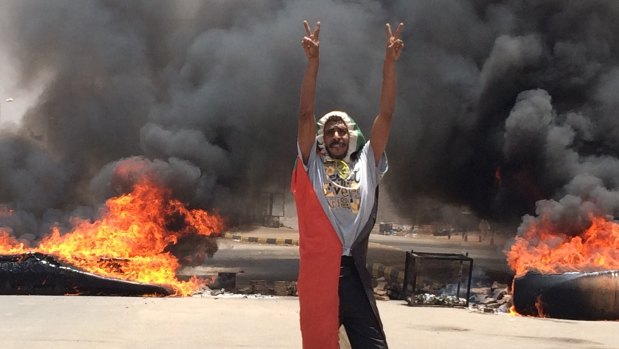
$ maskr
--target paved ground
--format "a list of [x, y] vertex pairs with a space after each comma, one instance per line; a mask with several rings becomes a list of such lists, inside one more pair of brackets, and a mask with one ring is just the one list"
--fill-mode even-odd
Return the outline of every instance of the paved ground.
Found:
[[[301, 348], [298, 324], [298, 301], [295, 297], [273, 298], [234, 298], [230, 297], [152, 298], [20, 296], [1, 296], [0, 301], [0, 341], [2, 349], [83, 349], [206, 348], [227, 348], [282, 349]], [[399, 301], [383, 301], [378, 303], [391, 349], [428, 348], [444, 349], [463, 348], [518, 348], [596, 348], [619, 348], [619, 322], [588, 322], [516, 317], [508, 315], [483, 314], [461, 309], [422, 307], [410, 307]]]
[[[302, 348], [298, 323], [298, 299], [294, 297], [275, 297], [225, 295], [217, 297], [201, 296], [182, 298], [157, 298], [18, 296], [0, 296], [0, 348], [57, 349], [86, 348], [90, 349], [203, 348]], [[378, 301], [391, 349], [426, 348], [539, 348], [584, 349], [619, 348], [619, 322], [593, 322], [519, 317], [502, 314], [483, 314], [463, 309], [431, 307], [408, 307], [404, 301]], [[263, 238], [296, 239], [297, 231], [259, 229], [240, 233], [245, 235]]]

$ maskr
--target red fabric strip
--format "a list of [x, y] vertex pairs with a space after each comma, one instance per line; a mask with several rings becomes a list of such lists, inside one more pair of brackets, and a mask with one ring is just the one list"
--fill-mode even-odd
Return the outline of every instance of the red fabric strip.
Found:
[[338, 237], [323, 209], [315, 193], [311, 182], [300, 159], [297, 159], [291, 182], [291, 187], [296, 203], [299, 225], [299, 242], [300, 266], [297, 286], [300, 304], [300, 322], [304, 349], [339, 349], [339, 303], [338, 292], [339, 274], [342, 246]]

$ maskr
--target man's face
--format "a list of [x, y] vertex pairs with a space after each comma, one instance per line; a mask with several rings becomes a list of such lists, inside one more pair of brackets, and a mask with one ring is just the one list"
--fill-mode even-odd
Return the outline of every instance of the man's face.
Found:
[[347, 126], [343, 120], [332, 120], [325, 123], [323, 139], [324, 137], [325, 147], [331, 157], [338, 160], [344, 159], [347, 153], [349, 144], [349, 134]]

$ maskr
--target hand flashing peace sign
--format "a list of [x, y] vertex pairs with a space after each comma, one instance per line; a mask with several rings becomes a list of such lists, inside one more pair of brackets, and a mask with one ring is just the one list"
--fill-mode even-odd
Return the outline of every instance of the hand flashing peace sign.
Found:
[[305, 52], [307, 58], [310, 59], [314, 58], [318, 58], [319, 54], [319, 40], [320, 22], [318, 21], [313, 32], [310, 29], [310, 27], [307, 21], [304, 21], [304, 25], [306, 34], [302, 40], [301, 44]]
[[400, 37], [401, 31], [404, 25], [403, 23], [399, 23], [395, 33], [396, 34], [392, 33], [391, 27], [389, 23], [386, 24], [387, 36], [387, 48], [386, 57], [394, 60], [394, 61], [399, 59], [403, 46], [404, 48], [404, 44]]

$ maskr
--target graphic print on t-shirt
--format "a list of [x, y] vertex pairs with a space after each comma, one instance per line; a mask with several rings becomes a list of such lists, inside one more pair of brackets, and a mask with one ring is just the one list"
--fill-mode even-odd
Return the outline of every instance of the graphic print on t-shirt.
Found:
[[351, 171], [346, 163], [342, 161], [328, 161], [324, 163], [325, 176], [327, 179], [323, 185], [323, 191], [328, 203], [331, 208], [342, 208], [351, 210], [352, 213], [358, 213], [361, 199], [359, 188], [360, 179], [358, 175], [359, 170], [355, 169]]

